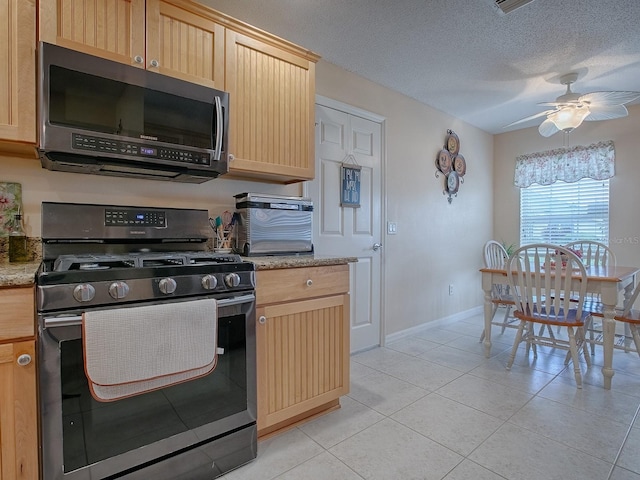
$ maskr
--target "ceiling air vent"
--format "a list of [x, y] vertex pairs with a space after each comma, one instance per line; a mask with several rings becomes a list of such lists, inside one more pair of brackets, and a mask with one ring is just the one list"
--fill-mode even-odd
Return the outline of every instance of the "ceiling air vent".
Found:
[[531, 2], [535, 0], [488, 0], [497, 12], [501, 15], [505, 15]]

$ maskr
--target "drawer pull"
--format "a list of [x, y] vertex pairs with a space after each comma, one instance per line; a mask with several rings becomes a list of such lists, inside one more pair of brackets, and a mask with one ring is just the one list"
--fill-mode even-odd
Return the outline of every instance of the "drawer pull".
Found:
[[310, 287], [313, 285], [313, 281], [310, 279], [309, 278], [306, 282], [306, 284], [309, 288]]
[[32, 360], [31, 356], [28, 354], [23, 354], [17, 357], [17, 364], [20, 366], [25, 366], [30, 364]]
[[260, 316], [258, 320], [258, 322], [262, 325], [264, 325], [265, 324], [267, 319], [266, 318], [265, 316]]

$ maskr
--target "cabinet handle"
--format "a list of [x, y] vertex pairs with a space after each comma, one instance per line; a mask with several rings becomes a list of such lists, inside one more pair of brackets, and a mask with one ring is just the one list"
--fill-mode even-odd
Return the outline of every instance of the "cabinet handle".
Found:
[[233, 154], [229, 154], [228, 157], [228, 161], [231, 162], [235, 159], [235, 156]]
[[265, 316], [260, 316], [258, 320], [258, 322], [262, 325], [264, 325], [265, 324], [267, 319], [266, 318]]
[[136, 55], [134, 58], [134, 60], [135, 62], [141, 64], [139, 63], [143, 63], [143, 57], [139, 55]]
[[306, 284], [309, 288], [310, 287], [313, 285], [313, 281], [310, 279], [309, 278], [306, 282]]
[[152, 59], [150, 62], [151, 67], [157, 68], [159, 66], [159, 62], [155, 59]]
[[25, 366], [30, 364], [32, 360], [31, 356], [28, 354], [23, 354], [17, 357], [17, 364], [20, 366]]

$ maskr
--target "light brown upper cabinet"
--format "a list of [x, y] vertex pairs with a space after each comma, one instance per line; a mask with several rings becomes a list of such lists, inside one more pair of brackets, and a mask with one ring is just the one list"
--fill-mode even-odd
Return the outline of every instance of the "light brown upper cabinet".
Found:
[[3, 47], [0, 51], [0, 141], [19, 142], [33, 144], [36, 140], [35, 103], [36, 58], [35, 53], [35, 0], [5, 0], [0, 2], [0, 23], [5, 26], [0, 29], [0, 43]]
[[238, 176], [255, 177], [287, 183], [312, 179], [314, 175], [314, 114], [315, 92], [315, 62], [319, 59], [316, 55], [285, 42], [277, 43], [279, 39], [273, 40], [228, 29], [226, 35], [226, 75], [225, 88], [230, 94], [230, 151], [235, 157], [230, 164], [230, 173]]
[[40, 0], [40, 40], [143, 68], [229, 92], [230, 96], [230, 122], [229, 151], [235, 159], [230, 162], [230, 175], [283, 183], [290, 183], [312, 179], [314, 175], [314, 133], [315, 65], [319, 57], [312, 52], [193, 1], [184, 0]]
[[175, 0], [40, 0], [40, 24], [39, 39], [51, 43], [123, 63], [129, 64], [188, 81], [219, 89], [224, 88], [224, 27], [211, 20], [211, 10], [195, 2]]

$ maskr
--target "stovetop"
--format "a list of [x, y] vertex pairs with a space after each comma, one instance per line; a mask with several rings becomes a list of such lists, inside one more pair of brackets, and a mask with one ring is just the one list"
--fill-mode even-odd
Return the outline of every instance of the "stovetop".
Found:
[[83, 254], [77, 255], [73, 254], [59, 255], [53, 262], [52, 271], [60, 272], [77, 270], [86, 271], [93, 271], [113, 269], [121, 269], [174, 266], [212, 265], [241, 263], [243, 259], [238, 255], [196, 251], [186, 252], [135, 252], [123, 254]]

